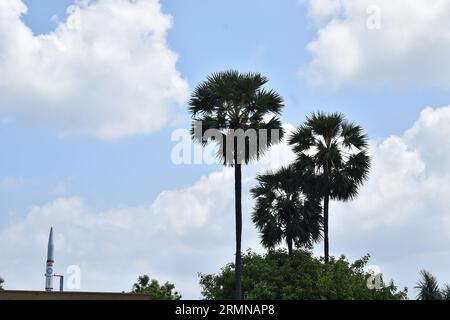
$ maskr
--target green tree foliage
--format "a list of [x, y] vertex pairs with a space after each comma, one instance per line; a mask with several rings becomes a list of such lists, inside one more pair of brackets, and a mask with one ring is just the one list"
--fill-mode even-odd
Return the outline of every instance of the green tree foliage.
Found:
[[[236, 246], [235, 263], [236, 267], [235, 292], [235, 299], [241, 299], [241, 269], [242, 263], [241, 256], [242, 220], [242, 177], [241, 166], [257, 159], [271, 144], [277, 143], [283, 138], [283, 131], [282, 124], [278, 117], [281, 113], [283, 106], [283, 100], [275, 91], [264, 89], [264, 85], [268, 82], [267, 78], [258, 73], [241, 74], [237, 71], [231, 70], [210, 75], [207, 80], [197, 86], [192, 95], [189, 110], [193, 119], [192, 132], [192, 139], [203, 145], [213, 142], [218, 146], [218, 157], [224, 165], [233, 166], [235, 173], [235, 208], [236, 230]], [[254, 139], [249, 138], [246, 133], [253, 133]]]
[[4, 280], [1, 276], [0, 279], [0, 291], [4, 290], [3, 286], [4, 282]]
[[450, 287], [447, 283], [442, 289], [439, 288], [439, 284], [435, 276], [426, 270], [422, 270], [420, 273], [420, 279], [415, 288], [418, 292], [417, 297], [418, 300], [450, 300]]
[[[369, 278], [372, 274], [363, 270], [369, 260], [369, 255], [352, 263], [348, 262], [343, 255], [338, 259], [332, 257], [327, 265], [322, 259], [314, 258], [310, 252], [301, 250], [295, 251], [291, 257], [283, 250], [279, 250], [260, 255], [250, 252], [243, 256], [243, 292], [246, 299], [253, 300], [263, 299], [278, 300], [373, 300], [398, 300], [407, 298], [407, 288], [400, 292], [392, 281], [387, 286], [383, 285], [377, 290], [370, 290], [367, 284]], [[211, 275], [199, 274], [203, 297], [208, 300], [233, 299], [233, 292], [234, 264], [227, 264], [218, 275]]]
[[368, 177], [371, 161], [367, 152], [368, 146], [368, 139], [361, 127], [353, 123], [347, 121], [343, 115], [338, 113], [328, 114], [320, 112], [313, 114], [294, 132], [289, 141], [297, 157], [296, 166], [303, 179], [310, 179], [310, 186], [313, 192], [323, 199], [324, 221], [324, 250], [325, 262], [329, 261], [329, 240], [328, 236], [329, 214], [329, 200], [347, 201], [356, 197], [359, 188]]
[[164, 285], [160, 285], [158, 281], [153, 279], [151, 281], [148, 275], [144, 275], [139, 277], [137, 281], [133, 286], [132, 293], [141, 294], [147, 294], [153, 297], [154, 300], [180, 300], [182, 296], [178, 292], [174, 292], [175, 286], [167, 281]]
[[302, 186], [299, 181], [295, 176], [295, 169], [291, 166], [282, 168], [274, 173], [271, 172], [257, 177], [258, 185], [251, 189], [252, 196], [255, 198], [256, 202], [252, 217], [255, 224], [261, 233], [262, 243], [265, 248], [273, 249], [284, 240], [287, 245], [289, 254], [292, 255], [294, 243], [297, 248], [306, 247], [310, 247], [321, 238], [322, 222], [322, 208], [320, 204], [320, 199], [313, 196], [309, 196], [302, 192]]

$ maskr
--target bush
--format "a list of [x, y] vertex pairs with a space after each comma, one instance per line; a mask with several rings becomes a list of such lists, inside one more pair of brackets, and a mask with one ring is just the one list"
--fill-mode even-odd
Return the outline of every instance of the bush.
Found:
[[132, 293], [141, 294], [147, 294], [151, 296], [155, 300], [180, 300], [182, 296], [177, 292], [173, 292], [176, 286], [168, 282], [167, 281], [164, 285], [160, 285], [158, 281], [154, 279], [150, 279], [149, 275], [144, 275], [139, 277], [137, 281], [133, 286]]
[[[245, 299], [250, 300], [268, 299], [273, 300], [397, 300], [407, 299], [407, 288], [400, 292], [392, 281], [386, 287], [383, 282], [380, 290], [368, 289], [367, 280], [373, 274], [363, 271], [371, 256], [366, 256], [352, 263], [348, 262], [343, 255], [338, 259], [332, 257], [327, 265], [320, 259], [313, 257], [311, 252], [300, 250], [295, 252], [290, 258], [285, 250], [269, 251], [263, 255], [259, 255], [250, 251], [243, 256], [243, 281], [242, 286]], [[234, 264], [227, 264], [218, 275], [211, 275], [199, 274], [203, 297], [208, 300], [233, 299], [234, 295]]]

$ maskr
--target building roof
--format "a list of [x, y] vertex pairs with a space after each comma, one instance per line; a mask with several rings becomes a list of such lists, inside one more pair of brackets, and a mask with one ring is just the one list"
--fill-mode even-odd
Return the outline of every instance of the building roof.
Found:
[[120, 293], [94, 292], [55, 292], [33, 291], [0, 291], [0, 300], [152, 300], [151, 296], [144, 294]]

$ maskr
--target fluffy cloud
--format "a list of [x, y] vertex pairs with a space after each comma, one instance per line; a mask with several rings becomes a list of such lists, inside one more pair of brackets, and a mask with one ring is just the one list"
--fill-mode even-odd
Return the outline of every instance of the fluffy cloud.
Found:
[[[361, 190], [359, 197], [354, 201], [347, 203], [332, 203], [330, 222], [331, 242], [331, 251], [336, 254], [343, 251], [355, 259], [369, 252], [388, 277], [396, 279], [400, 284], [412, 287], [417, 283], [419, 269], [426, 268], [435, 273], [442, 282], [450, 280], [448, 268], [450, 262], [449, 237], [450, 223], [450, 185], [450, 145], [447, 138], [450, 110], [449, 106], [440, 108], [426, 108], [414, 125], [401, 136], [392, 136], [380, 142], [373, 142], [371, 150], [373, 158], [373, 166], [370, 179]], [[413, 289], [410, 297], [414, 297]]]
[[170, 118], [170, 109], [187, 98], [187, 85], [176, 69], [177, 55], [167, 47], [166, 34], [172, 23], [171, 17], [162, 13], [159, 0], [118, 0], [78, 1], [79, 7], [72, 10], [66, 22], [59, 24], [54, 32], [36, 36], [20, 19], [27, 9], [21, 0], [7, 0], [0, 3], [0, 96], [0, 118], [13, 118], [41, 125], [51, 125], [62, 134], [90, 134], [103, 139], [114, 139], [138, 133], [149, 133], [163, 127]]
[[230, 169], [223, 169], [225, 170], [213, 173], [207, 177], [203, 177], [196, 183], [192, 186], [182, 190], [162, 192], [152, 205], [152, 209], [159, 218], [167, 221], [167, 231], [170, 232], [182, 233], [193, 228], [203, 228], [208, 225], [212, 211], [225, 212], [232, 200], [234, 195], [233, 191], [234, 185], [234, 172]]
[[[450, 51], [450, 3], [445, 0], [420, 0], [416, 1], [404, 0], [393, 1], [385, 0], [308, 0], [309, 13], [317, 25], [317, 37], [306, 47], [312, 55], [312, 61], [302, 71], [310, 82], [317, 85], [389, 85], [396, 84], [405, 85], [412, 84], [445, 87], [450, 86], [450, 81], [447, 75], [450, 70], [447, 61]], [[372, 28], [380, 21], [380, 29]]]
[[233, 227], [233, 200], [233, 175], [229, 168], [202, 178], [192, 186], [178, 191], [164, 192], [150, 205], [139, 207], [129, 207], [125, 206], [104, 211], [93, 210], [79, 197], [62, 197], [41, 206], [34, 206], [23, 220], [1, 231], [2, 255], [0, 259], [0, 269], [3, 277], [8, 279], [8, 289], [41, 289], [49, 227], [54, 225], [55, 231], [56, 261], [56, 272], [66, 274], [67, 266], [76, 265], [81, 268], [81, 290], [108, 291], [118, 291], [129, 290], [137, 276], [146, 273], [157, 279], [175, 282], [186, 297], [199, 298], [197, 272], [213, 272], [221, 265], [232, 259]]
[[356, 225], [363, 230], [370, 230], [382, 227], [404, 228], [421, 220], [428, 224], [434, 225], [433, 229], [448, 228], [438, 221], [446, 218], [449, 213], [447, 209], [450, 202], [447, 196], [450, 192], [450, 188], [446, 182], [450, 179], [450, 143], [444, 138], [449, 134], [450, 106], [436, 109], [427, 108], [422, 112], [416, 123], [401, 136], [392, 136], [379, 143], [372, 143], [371, 151], [373, 159], [372, 175], [357, 199], [351, 203], [338, 205], [338, 210], [344, 212], [344, 218], [341, 222], [343, 229], [348, 223]]

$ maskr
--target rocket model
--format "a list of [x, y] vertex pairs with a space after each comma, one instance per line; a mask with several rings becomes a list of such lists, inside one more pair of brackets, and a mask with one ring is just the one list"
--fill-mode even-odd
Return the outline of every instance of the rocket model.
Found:
[[53, 233], [53, 228], [51, 228], [49, 237], [48, 246], [47, 257], [46, 268], [46, 272], [45, 276], [46, 280], [45, 290], [48, 291], [53, 291], [53, 282], [54, 272], [53, 268], [54, 260], [54, 254]]

